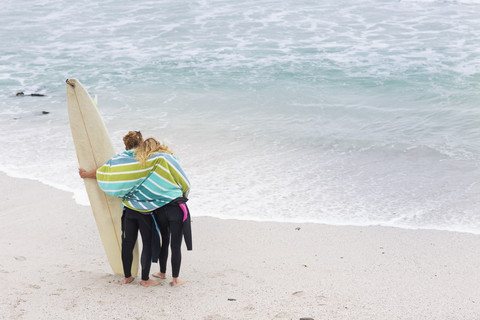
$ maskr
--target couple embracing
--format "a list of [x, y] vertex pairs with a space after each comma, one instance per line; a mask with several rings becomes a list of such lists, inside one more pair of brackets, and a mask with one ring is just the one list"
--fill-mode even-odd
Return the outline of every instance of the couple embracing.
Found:
[[123, 138], [126, 151], [117, 155], [105, 163], [102, 167], [89, 171], [79, 169], [79, 173], [82, 178], [96, 178], [100, 187], [105, 193], [122, 199], [124, 210], [122, 218], [122, 259], [125, 278], [124, 284], [130, 283], [134, 280], [131, 274], [131, 268], [133, 257], [133, 251], [139, 230], [141, 235], [143, 247], [141, 255], [142, 277], [141, 285], [146, 287], [160, 284], [160, 282], [149, 278], [151, 263], [159, 261], [160, 265], [160, 272], [154, 273], [154, 277], [166, 280], [166, 273], [169, 245], [171, 250], [172, 280], [171, 285], [177, 286], [186, 282], [178, 278], [181, 264], [181, 250], [182, 238], [185, 238], [187, 250], [192, 250], [192, 241], [190, 223], [190, 215], [186, 203], [190, 184], [177, 159], [169, 148], [153, 138], [143, 139], [141, 132], [137, 131], [130, 131]]

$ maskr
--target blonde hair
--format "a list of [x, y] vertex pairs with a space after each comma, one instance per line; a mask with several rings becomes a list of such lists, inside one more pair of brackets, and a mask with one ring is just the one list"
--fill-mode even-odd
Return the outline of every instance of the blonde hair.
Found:
[[169, 147], [161, 143], [151, 136], [150, 138], [146, 139], [143, 143], [136, 148], [135, 153], [135, 158], [143, 165], [145, 165], [147, 161], [153, 154], [158, 153], [164, 153], [173, 154]]
[[129, 131], [123, 138], [124, 143], [125, 145], [125, 149], [128, 150], [136, 148], [143, 143], [143, 139], [142, 135], [140, 131]]

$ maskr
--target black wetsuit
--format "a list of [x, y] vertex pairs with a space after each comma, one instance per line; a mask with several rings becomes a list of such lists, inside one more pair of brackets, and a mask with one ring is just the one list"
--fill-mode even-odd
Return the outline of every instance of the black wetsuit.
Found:
[[178, 204], [187, 202], [187, 198], [179, 198], [166, 205], [154, 211], [154, 216], [157, 222], [160, 231], [162, 242], [159, 259], [160, 263], [160, 273], [166, 273], [166, 268], [168, 256], [168, 247], [170, 243], [172, 257], [171, 255], [172, 277], [177, 278], [179, 274], [181, 262], [181, 254], [182, 236], [185, 236], [187, 250], [192, 250], [191, 232], [190, 225], [190, 214], [188, 213], [187, 221], [183, 222], [184, 213]]
[[140, 231], [143, 246], [141, 256], [142, 280], [148, 280], [150, 271], [152, 256], [152, 229], [153, 223], [152, 214], [148, 213], [142, 213], [126, 207], [122, 219], [122, 258], [124, 273], [126, 278], [131, 277], [131, 269], [133, 258], [133, 250], [137, 239], [138, 231]]

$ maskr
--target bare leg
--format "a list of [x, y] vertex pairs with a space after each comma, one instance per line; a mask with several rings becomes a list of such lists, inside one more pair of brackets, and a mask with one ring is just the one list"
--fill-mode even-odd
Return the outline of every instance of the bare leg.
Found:
[[150, 280], [143, 280], [141, 281], [141, 285], [145, 287], [153, 286], [157, 285], [161, 285], [162, 284], [158, 281], [154, 281], [156, 280], [148, 279]]
[[165, 273], [157, 272], [155, 273], [153, 273], [152, 276], [158, 278], [162, 279], [166, 279], [166, 275]]
[[173, 287], [179, 286], [187, 282], [185, 281], [187, 280], [182, 280], [178, 278], [172, 278], [172, 282], [170, 282], [170, 285]]

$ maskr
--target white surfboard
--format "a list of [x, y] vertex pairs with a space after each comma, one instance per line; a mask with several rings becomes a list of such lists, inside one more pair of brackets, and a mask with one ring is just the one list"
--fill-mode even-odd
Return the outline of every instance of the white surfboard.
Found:
[[[79, 167], [89, 171], [100, 167], [116, 154], [105, 126], [94, 101], [79, 81], [75, 79], [67, 79], [67, 104], [71, 130], [78, 160]], [[109, 262], [114, 273], [123, 274], [123, 267], [121, 257], [121, 225], [122, 207], [120, 199], [105, 194], [98, 186], [96, 179], [83, 179], [101, 239]], [[132, 276], [136, 277], [138, 270], [138, 242], [134, 250], [132, 269]]]

